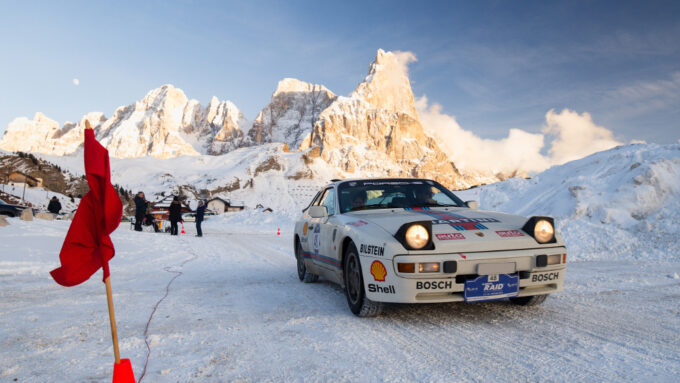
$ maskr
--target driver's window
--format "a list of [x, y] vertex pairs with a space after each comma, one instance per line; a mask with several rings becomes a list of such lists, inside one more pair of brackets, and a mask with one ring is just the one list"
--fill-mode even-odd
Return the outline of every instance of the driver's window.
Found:
[[323, 198], [321, 205], [326, 206], [327, 210], [329, 216], [334, 214], [335, 203], [334, 198], [334, 189], [330, 188], [326, 192]]

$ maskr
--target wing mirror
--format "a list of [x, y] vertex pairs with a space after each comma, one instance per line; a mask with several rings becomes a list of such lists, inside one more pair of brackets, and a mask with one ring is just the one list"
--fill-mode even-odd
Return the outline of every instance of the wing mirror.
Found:
[[478, 201], [470, 200], [472, 201], [466, 201], [465, 204], [470, 208], [474, 210], [478, 209], [479, 205]]
[[311, 206], [309, 210], [309, 213], [312, 218], [324, 218], [328, 216], [327, 210], [326, 206]]

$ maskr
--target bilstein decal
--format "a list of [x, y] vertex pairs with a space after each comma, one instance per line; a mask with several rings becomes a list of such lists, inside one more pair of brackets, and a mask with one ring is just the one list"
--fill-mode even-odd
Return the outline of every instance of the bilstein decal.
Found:
[[383, 256], [384, 254], [384, 246], [361, 244], [360, 247], [359, 252], [362, 254], [376, 256]]
[[443, 233], [439, 234], [435, 234], [435, 236], [438, 240], [442, 241], [449, 240], [464, 240], [465, 238], [463, 234], [459, 233]]
[[372, 276], [373, 276], [375, 281], [382, 282], [384, 283], [387, 272], [385, 266], [379, 261], [373, 261], [370, 268], [370, 272]]

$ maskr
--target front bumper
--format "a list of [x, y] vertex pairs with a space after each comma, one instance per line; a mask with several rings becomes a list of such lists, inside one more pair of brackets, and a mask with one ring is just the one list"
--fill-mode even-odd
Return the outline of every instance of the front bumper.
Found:
[[[566, 267], [566, 247], [561, 247], [506, 251], [481, 252], [457, 254], [409, 255], [395, 255], [392, 261], [378, 260], [385, 268], [385, 276], [378, 273], [376, 278], [373, 265], [375, 258], [369, 257], [362, 258], [362, 265], [366, 294], [369, 299], [380, 302], [411, 303], [428, 303], [464, 301], [465, 281], [481, 275], [492, 275], [497, 266], [514, 271], [507, 273], [515, 273], [519, 275], [519, 297], [554, 293], [563, 290]], [[398, 273], [396, 263], [422, 263], [424, 262], [440, 262], [442, 266], [439, 273]], [[541, 267], [536, 265], [537, 256], [560, 254], [560, 263]], [[448, 261], [455, 261], [457, 266], [456, 273], [443, 273], [443, 264]]]

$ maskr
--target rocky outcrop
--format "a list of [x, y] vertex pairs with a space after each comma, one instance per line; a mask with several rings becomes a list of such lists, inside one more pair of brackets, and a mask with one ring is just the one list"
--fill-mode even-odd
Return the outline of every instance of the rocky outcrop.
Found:
[[437, 180], [450, 187], [465, 187], [474, 182], [473, 178], [461, 174], [445, 153], [439, 148], [433, 138], [425, 134], [419, 121], [409, 81], [404, 70], [404, 66], [393, 53], [379, 50], [366, 78], [349, 97], [340, 97], [321, 113], [310, 137], [309, 145], [319, 147], [322, 159], [342, 171], [349, 174], [358, 173], [365, 176], [424, 177]]
[[309, 136], [320, 114], [338, 97], [322, 85], [306, 83], [293, 78], [286, 78], [278, 83], [277, 88], [273, 94], [270, 102], [258, 115], [249, 131], [247, 145], [256, 145], [264, 143], [279, 142], [287, 144], [290, 149], [294, 151], [307, 148], [300, 146], [305, 142], [309, 143]]

